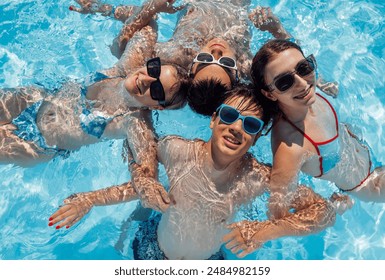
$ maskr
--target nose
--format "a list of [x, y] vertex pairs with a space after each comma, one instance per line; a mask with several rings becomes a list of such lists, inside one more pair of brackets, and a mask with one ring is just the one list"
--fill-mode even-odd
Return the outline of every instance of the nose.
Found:
[[140, 74], [142, 75], [139, 75], [138, 79], [143, 85], [148, 86], [153, 82], [157, 80], [157, 79], [152, 77], [148, 75]]
[[294, 86], [297, 87], [301, 87], [299, 88], [306, 87], [307, 87], [308, 82], [307, 80], [296, 73], [294, 75]]
[[229, 128], [230, 132], [236, 136], [241, 133], [242, 129], [243, 131], [243, 126], [242, 121], [243, 120], [239, 119], [238, 120], [231, 124]]
[[213, 49], [212, 51], [211, 49], [211, 54], [213, 55], [216, 60], [218, 60], [221, 56], [222, 58], [223, 54], [222, 50], [218, 49]]

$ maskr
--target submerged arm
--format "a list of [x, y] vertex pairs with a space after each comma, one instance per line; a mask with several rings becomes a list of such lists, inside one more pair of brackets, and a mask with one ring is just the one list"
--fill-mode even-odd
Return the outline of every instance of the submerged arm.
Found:
[[302, 236], [307, 235], [321, 231], [328, 227], [333, 225], [335, 221], [336, 212], [331, 203], [312, 191], [309, 187], [300, 186], [295, 193], [295, 197], [291, 205], [294, 213], [279, 219], [263, 221], [264, 222], [252, 221], [243, 221], [232, 224], [228, 227], [233, 230], [223, 239], [227, 243], [226, 247], [232, 250], [233, 253], [237, 253], [239, 257], [243, 257], [259, 248], [265, 242], [285, 236]]
[[130, 164], [129, 167], [131, 171], [133, 186], [139, 195], [143, 206], [147, 208], [151, 208], [157, 211], [163, 212], [169, 207], [170, 200], [166, 191], [162, 185], [157, 180], [157, 169], [158, 165], [157, 154], [157, 145], [152, 124], [151, 112], [147, 110], [140, 111], [136, 117], [131, 119], [128, 125], [127, 141], [128, 145], [128, 155]]
[[49, 227], [57, 223], [56, 229], [64, 227], [68, 228], [77, 222], [92, 209], [93, 206], [103, 206], [116, 204], [130, 201], [138, 198], [137, 194], [129, 181], [120, 185], [89, 192], [77, 193], [70, 196], [64, 200], [64, 205], [59, 208], [49, 219]]
[[137, 31], [141, 29], [145, 26], [149, 24], [150, 20], [159, 12], [174, 13], [184, 7], [175, 7], [172, 5], [176, 0], [149, 0], [143, 5], [141, 9], [136, 10], [130, 18], [128, 18], [120, 33], [117, 38], [115, 38], [112, 46], [111, 47], [111, 51], [113, 55], [119, 58], [123, 52], [127, 43]]
[[83, 14], [100, 14], [103, 16], [112, 16], [116, 19], [120, 21], [125, 22], [133, 13], [137, 11], [141, 7], [134, 6], [120, 5], [115, 7], [111, 4], [103, 3], [98, 0], [75, 0], [80, 6], [80, 8], [72, 5], [68, 8], [72, 11], [77, 12]]

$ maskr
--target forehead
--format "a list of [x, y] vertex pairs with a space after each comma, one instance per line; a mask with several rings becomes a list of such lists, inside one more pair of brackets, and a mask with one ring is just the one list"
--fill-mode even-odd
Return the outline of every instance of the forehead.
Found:
[[256, 103], [249, 98], [247, 98], [240, 96], [233, 96], [229, 98], [223, 103], [233, 107], [240, 111], [242, 115], [255, 116], [259, 118], [263, 115], [262, 114], [261, 107], [256, 104], [258, 103]]
[[[205, 64], [195, 63], [193, 67], [193, 72], [195, 72], [194, 81], [208, 80], [211, 79], [220, 80], [222, 84], [229, 88], [231, 88], [232, 83], [229, 75], [224, 68], [216, 64]], [[198, 68], [203, 67], [197, 72]]]
[[294, 48], [290, 48], [290, 49], [285, 50], [282, 52], [274, 55], [271, 60], [267, 63], [265, 70], [265, 77], [267, 81], [269, 77], [270, 78], [272, 79], [283, 72], [293, 71], [298, 62], [304, 59], [304, 57], [300, 51]]

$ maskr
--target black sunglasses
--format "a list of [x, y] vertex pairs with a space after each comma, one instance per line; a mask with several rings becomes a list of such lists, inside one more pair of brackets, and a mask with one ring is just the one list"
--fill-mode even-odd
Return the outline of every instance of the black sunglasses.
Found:
[[159, 78], [161, 73], [161, 62], [159, 57], [155, 57], [147, 61], [147, 72], [149, 76], [157, 79], [157, 80], [151, 83], [150, 86], [150, 94], [152, 99], [158, 101], [159, 105], [165, 107], [166, 103], [165, 98], [165, 92], [162, 83], [161, 83]]
[[273, 86], [277, 89], [282, 92], [286, 91], [291, 88], [294, 84], [295, 78], [295, 74], [297, 74], [302, 77], [304, 77], [312, 73], [313, 73], [317, 66], [316, 61], [313, 55], [309, 55], [309, 56], [299, 62], [296, 66], [294, 71], [286, 73], [281, 74], [274, 78], [273, 82], [266, 86], [271, 91], [273, 91]]

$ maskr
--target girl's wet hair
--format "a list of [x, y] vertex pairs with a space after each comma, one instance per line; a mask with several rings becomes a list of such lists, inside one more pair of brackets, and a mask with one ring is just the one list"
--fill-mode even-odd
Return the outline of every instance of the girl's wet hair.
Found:
[[175, 87], [179, 87], [177, 91], [174, 93], [172, 98], [165, 104], [164, 108], [173, 110], [182, 108], [186, 105], [187, 101], [187, 93], [191, 85], [191, 79], [188, 78], [188, 73], [186, 69], [177, 64], [172, 63], [162, 62], [162, 66], [171, 66], [175, 68], [177, 73], [176, 76], [178, 83], [175, 84], [172, 88], [172, 89]]
[[250, 73], [255, 89], [255, 95], [259, 97], [260, 101], [264, 108], [265, 114], [269, 115], [273, 117], [280, 115], [281, 113], [277, 103], [267, 98], [262, 94], [261, 90], [269, 91], [264, 78], [265, 74], [265, 70], [268, 63], [280, 53], [288, 49], [294, 48], [301, 52], [304, 56], [304, 54], [300, 46], [293, 42], [287, 40], [279, 39], [275, 39], [269, 41], [262, 46], [256, 54], [253, 59]]

